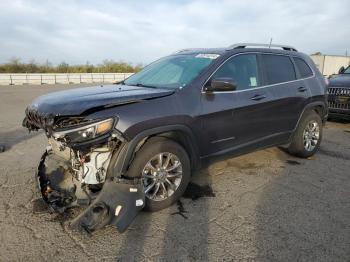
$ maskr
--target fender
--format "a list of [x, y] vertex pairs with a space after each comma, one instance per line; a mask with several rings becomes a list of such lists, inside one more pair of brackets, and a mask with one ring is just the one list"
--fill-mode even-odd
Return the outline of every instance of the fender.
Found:
[[[173, 131], [180, 131], [185, 133], [190, 138], [187, 142], [190, 147], [189, 157], [192, 159], [191, 164], [194, 169], [200, 167], [199, 152], [198, 147], [194, 141], [196, 141], [192, 131], [188, 126], [183, 125], [180, 124], [170, 125], [153, 128], [145, 130], [136, 135], [134, 138], [124, 144], [119, 153], [112, 168], [112, 177], [119, 177], [127, 172], [130, 163], [133, 157], [135, 151], [138, 145], [142, 140], [151, 136]], [[130, 176], [134, 176], [132, 173]]]

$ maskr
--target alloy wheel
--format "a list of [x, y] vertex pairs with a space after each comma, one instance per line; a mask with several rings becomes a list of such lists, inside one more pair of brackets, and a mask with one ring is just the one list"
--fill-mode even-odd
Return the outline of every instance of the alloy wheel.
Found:
[[142, 179], [144, 187], [146, 197], [153, 201], [162, 201], [173, 195], [178, 188], [181, 182], [183, 173], [182, 164], [179, 159], [176, 155], [168, 152], [163, 152], [156, 155], [150, 159], [144, 167], [142, 171]]
[[309, 152], [314, 150], [319, 140], [320, 134], [320, 128], [318, 124], [315, 120], [311, 120], [306, 126], [303, 133], [303, 142], [305, 150], [309, 151]]

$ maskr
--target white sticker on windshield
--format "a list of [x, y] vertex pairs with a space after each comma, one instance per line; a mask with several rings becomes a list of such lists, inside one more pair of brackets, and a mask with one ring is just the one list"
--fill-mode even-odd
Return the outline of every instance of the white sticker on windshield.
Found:
[[215, 59], [220, 56], [217, 54], [198, 54], [194, 57], [201, 58]]

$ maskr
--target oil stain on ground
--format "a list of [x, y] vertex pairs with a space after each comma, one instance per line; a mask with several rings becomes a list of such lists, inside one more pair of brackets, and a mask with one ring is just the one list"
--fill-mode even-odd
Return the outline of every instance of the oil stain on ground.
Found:
[[193, 200], [196, 200], [202, 197], [214, 197], [216, 196], [211, 187], [208, 185], [201, 186], [197, 184], [190, 182], [183, 196], [185, 198], [189, 198]]
[[74, 209], [68, 209], [66, 210], [62, 213], [53, 213], [53, 218], [49, 221], [54, 222], [58, 222], [62, 225], [66, 222], [70, 220], [71, 220], [78, 215], [80, 209], [80, 212], [82, 212], [82, 208], [78, 208]]
[[[183, 195], [184, 198], [188, 198], [194, 200], [196, 200], [202, 197], [214, 197], [216, 196], [212, 188], [208, 185], [201, 186], [197, 184], [190, 182], [184, 194]], [[177, 204], [178, 211], [170, 214], [172, 215], [179, 215], [183, 217], [184, 219], [188, 219], [188, 217], [184, 214], [188, 213], [185, 209], [181, 200], [177, 200]]]
[[228, 165], [234, 167], [238, 169], [245, 170], [256, 169], [265, 167], [265, 165], [264, 164], [260, 164], [253, 162], [239, 162], [236, 160], [232, 160], [234, 161], [228, 161]]
[[32, 205], [33, 203], [33, 213], [39, 213], [48, 212], [49, 209], [48, 206], [42, 198], [38, 198], [38, 199], [33, 200]]
[[0, 153], [5, 151], [5, 146], [1, 145], [0, 146]]
[[171, 213], [171, 215], [179, 215], [183, 217], [184, 219], [188, 219], [188, 217], [184, 214], [187, 213], [188, 213], [185, 209], [182, 202], [180, 201], [182, 200], [178, 200], [177, 202], [177, 206], [178, 210], [177, 212]]
[[299, 161], [291, 160], [286, 160], [286, 163], [290, 165], [300, 165], [301, 163]]

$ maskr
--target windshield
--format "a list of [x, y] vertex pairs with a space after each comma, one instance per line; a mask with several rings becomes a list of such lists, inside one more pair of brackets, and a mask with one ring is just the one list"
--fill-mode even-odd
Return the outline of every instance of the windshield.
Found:
[[347, 68], [346, 69], [343, 73], [346, 74], [350, 74], [350, 66]]
[[170, 88], [172, 89], [185, 87], [187, 85], [205, 68], [215, 59], [220, 55], [215, 54], [194, 54], [190, 55], [175, 55], [162, 58], [152, 63], [139, 72], [133, 75], [123, 82], [127, 85], [134, 85], [157, 88]]

